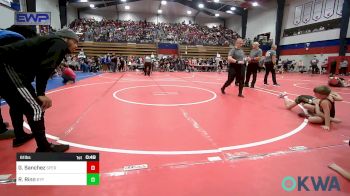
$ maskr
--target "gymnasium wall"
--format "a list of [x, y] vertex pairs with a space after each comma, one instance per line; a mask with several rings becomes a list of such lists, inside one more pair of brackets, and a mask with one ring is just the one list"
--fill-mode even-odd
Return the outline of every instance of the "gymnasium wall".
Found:
[[103, 7], [105, 8], [94, 9], [90, 9], [83, 11], [80, 12], [80, 18], [93, 18], [98, 21], [100, 21], [104, 18], [109, 19], [114, 19], [114, 20], [118, 18], [118, 15], [114, 8], [113, 10], [112, 7]]
[[58, 0], [36, 0], [36, 11], [39, 12], [51, 12], [51, 26], [55, 29], [61, 29], [61, 24], [60, 20], [59, 9]]
[[231, 15], [233, 16], [228, 19], [226, 19], [226, 27], [235, 31], [240, 35], [242, 34], [242, 17], [238, 15]]
[[78, 18], [78, 16], [77, 9], [71, 6], [67, 6], [67, 24], [69, 24], [73, 21]]
[[0, 4], [0, 17], [1, 21], [0, 24], [0, 28], [7, 28], [14, 24], [14, 12], [16, 12], [12, 9], [7, 7]]
[[[309, 66], [309, 62], [315, 54], [319, 60], [322, 61], [330, 56], [338, 56], [339, 46], [339, 40], [340, 28], [336, 28], [336, 29], [293, 36], [285, 37], [281, 37], [281, 59], [290, 59], [303, 60], [305, 65]], [[343, 0], [312, 0], [314, 1], [306, 0], [287, 0], [286, 3], [282, 29], [288, 28], [292, 28], [339, 18], [342, 7]], [[299, 18], [294, 16], [298, 16], [295, 11], [297, 6], [301, 6], [302, 12]], [[350, 55], [350, 39], [348, 39], [348, 46], [347, 55]], [[348, 32], [347, 37], [350, 38], [350, 27], [348, 27]], [[313, 4], [304, 5], [310, 2], [313, 2]], [[315, 6], [315, 1], [320, 3]], [[308, 44], [310, 49], [306, 50]], [[305, 6], [308, 7], [305, 13]]]
[[197, 16], [196, 21], [196, 23], [206, 26], [212, 27], [215, 26], [223, 25], [224, 23], [224, 21], [214, 17], [206, 15], [206, 14], [201, 13]]
[[256, 7], [252, 7], [248, 12], [247, 31], [246, 37], [252, 39], [257, 35], [259, 34], [268, 33], [270, 32], [271, 39], [275, 39], [275, 34], [276, 30], [275, 26], [276, 24], [277, 10], [277, 2], [276, 0], [272, 0], [270, 1], [266, 1], [261, 5]]
[[[286, 0], [285, 8], [284, 23], [284, 28], [290, 28], [302, 26], [330, 20], [338, 18], [341, 18], [342, 5], [345, 0], [291, 0]], [[298, 11], [295, 10], [300, 10], [300, 15]]]
[[[338, 7], [343, 7], [339, 4], [342, 4], [343, 0], [318, 0], [314, 1], [306, 0], [287, 0], [285, 6], [283, 22], [282, 29], [285, 29], [297, 27], [335, 19], [340, 17]], [[335, 39], [339, 39], [340, 28], [329, 30], [326, 31], [318, 32], [286, 37], [281, 37], [281, 45], [285, 45], [299, 43], [303, 42], [303, 43]], [[301, 8], [301, 13], [300, 18], [296, 11], [297, 8]], [[319, 6], [315, 6], [316, 4], [313, 2], [320, 2]], [[305, 5], [312, 5], [310, 7]], [[333, 8], [333, 11], [329, 10]], [[329, 14], [331, 16], [325, 16]], [[320, 19], [316, 19], [317, 16]], [[312, 4], [307, 4], [311, 2]], [[310, 8], [305, 8], [305, 6]], [[314, 8], [319, 7], [319, 9]], [[321, 9], [321, 12], [318, 10]], [[328, 3], [331, 2], [331, 4]], [[332, 5], [332, 7], [329, 6]]]

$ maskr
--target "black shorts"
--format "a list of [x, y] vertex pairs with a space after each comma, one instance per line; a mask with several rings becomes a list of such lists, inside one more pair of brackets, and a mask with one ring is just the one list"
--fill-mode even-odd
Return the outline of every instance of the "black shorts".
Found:
[[295, 100], [295, 103], [299, 104], [302, 103], [306, 103], [313, 104], [312, 100], [316, 97], [314, 97], [309, 95], [302, 95], [298, 96]]
[[66, 75], [62, 75], [63, 81], [61, 81], [65, 84], [70, 81], [75, 82], [75, 79]]

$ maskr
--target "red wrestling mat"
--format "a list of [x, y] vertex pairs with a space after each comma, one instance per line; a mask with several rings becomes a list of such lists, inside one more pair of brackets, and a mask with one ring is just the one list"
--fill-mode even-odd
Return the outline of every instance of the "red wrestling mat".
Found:
[[[281, 185], [284, 176], [338, 176], [342, 191], [316, 193], [322, 195], [346, 195], [350, 193], [348, 182], [326, 167], [328, 163], [335, 162], [349, 170], [350, 148], [343, 142], [350, 138], [349, 127], [350, 89], [333, 88], [344, 97], [344, 102], [336, 103], [336, 116], [344, 121], [340, 124], [332, 124], [332, 132], [325, 132], [317, 125], [311, 125], [296, 114], [302, 110], [298, 107], [291, 111], [284, 109], [283, 100], [277, 98], [278, 92], [287, 91], [290, 98], [303, 94], [313, 95], [312, 88], [318, 85], [327, 83], [327, 75], [288, 74], [278, 75], [277, 80], [282, 86], [263, 86], [263, 75], [259, 74], [256, 89], [244, 88], [245, 99], [237, 97], [238, 89], [234, 85], [226, 89], [226, 95], [221, 95], [220, 88], [226, 79], [227, 73], [155, 73], [149, 78], [137, 72], [128, 73], [107, 73], [80, 81], [74, 85], [66, 86], [51, 91], [47, 94], [53, 101], [53, 107], [46, 112], [46, 125], [48, 137], [59, 143], [67, 143], [71, 145], [69, 152], [100, 152], [100, 164], [101, 182], [98, 187], [61, 187], [57, 186], [35, 187], [20, 187], [13, 185], [0, 185], [0, 192], [12, 195], [22, 195], [24, 191], [29, 194], [38, 195], [58, 195], [64, 192], [68, 195], [164, 195], [231, 195], [235, 194], [242, 195], [286, 195]], [[15, 174], [15, 152], [33, 152], [36, 147], [34, 140], [18, 148], [11, 148], [12, 140], [0, 140], [0, 147], [2, 158], [0, 165], [0, 174]], [[147, 169], [123, 173], [123, 166], [147, 164]], [[9, 119], [7, 105], [1, 108], [5, 119]], [[295, 191], [289, 194], [302, 195], [307, 193]]]

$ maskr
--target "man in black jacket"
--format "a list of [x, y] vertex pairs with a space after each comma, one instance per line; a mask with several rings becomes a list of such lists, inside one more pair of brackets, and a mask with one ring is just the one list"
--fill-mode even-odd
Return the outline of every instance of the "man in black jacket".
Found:
[[[61, 62], [65, 55], [72, 52], [77, 48], [78, 36], [71, 30], [64, 29], [55, 33], [53, 36], [48, 36], [38, 37], [17, 42], [16, 43], [0, 47], [0, 96], [4, 98], [10, 107], [17, 108], [23, 111], [28, 121], [36, 141], [38, 147], [35, 152], [63, 152], [69, 149], [69, 145], [58, 145], [50, 144], [45, 136], [44, 115], [44, 111], [52, 106], [52, 100], [45, 95], [45, 91], [48, 80], [53, 72]], [[36, 87], [35, 91], [31, 83], [36, 78]]]
[[[19, 110], [15, 110], [11, 108], [10, 109], [10, 113], [12, 124], [15, 132], [11, 132], [11, 130], [7, 131], [7, 129], [8, 123], [3, 122], [2, 116], [0, 111], [0, 134], [3, 132], [6, 132], [6, 136], [4, 136], [5, 133], [1, 135], [1, 139], [4, 138], [11, 138], [16, 137], [13, 141], [13, 147], [17, 147], [22, 145], [34, 137], [33, 136], [32, 134], [28, 134], [24, 131], [23, 126], [23, 112]], [[32, 38], [37, 36], [36, 32], [29, 26], [16, 25], [12, 25], [11, 27], [5, 30], [0, 30], [0, 46], [2, 46], [17, 42], [26, 39]]]

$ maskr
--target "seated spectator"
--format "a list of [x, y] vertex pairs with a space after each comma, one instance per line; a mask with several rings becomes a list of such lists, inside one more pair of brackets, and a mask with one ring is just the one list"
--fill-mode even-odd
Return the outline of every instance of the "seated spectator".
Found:
[[61, 76], [63, 79], [62, 83], [63, 82], [65, 84], [70, 84], [75, 83], [76, 77], [76, 75], [72, 69], [70, 68], [65, 64], [63, 64], [62, 74]]
[[70, 28], [79, 33], [80, 41], [115, 42], [127, 42], [148, 43], [152, 43], [159, 41], [174, 43], [197, 45], [223, 45], [227, 46], [239, 37], [237, 33], [222, 26], [219, 26], [210, 28], [206, 26], [202, 26], [197, 24], [172, 23], [160, 23], [156, 24], [151, 22], [141, 21], [138, 22], [134, 21], [118, 21], [104, 19], [99, 22], [93, 19], [77, 19], [70, 24]]

